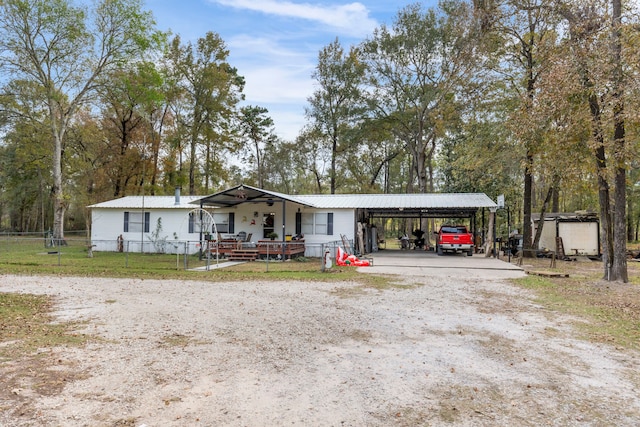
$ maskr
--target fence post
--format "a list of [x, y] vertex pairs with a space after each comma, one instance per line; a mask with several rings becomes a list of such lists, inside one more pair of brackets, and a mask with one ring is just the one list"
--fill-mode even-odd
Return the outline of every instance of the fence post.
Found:
[[266, 252], [266, 272], [270, 271], [269, 270], [269, 253], [270, 243], [267, 242], [266, 247], [267, 245]]
[[187, 256], [188, 248], [188, 241], [185, 241], [184, 244], [184, 270], [186, 271], [188, 267], [188, 260]]

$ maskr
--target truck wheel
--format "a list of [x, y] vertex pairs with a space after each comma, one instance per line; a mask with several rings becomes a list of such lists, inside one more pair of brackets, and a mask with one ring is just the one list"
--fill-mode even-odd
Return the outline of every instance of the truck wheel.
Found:
[[472, 249], [467, 252], [467, 256], [471, 256], [473, 255], [473, 251]]
[[437, 254], [438, 256], [442, 256], [443, 255], [443, 251], [441, 246], [439, 244], [437, 247]]

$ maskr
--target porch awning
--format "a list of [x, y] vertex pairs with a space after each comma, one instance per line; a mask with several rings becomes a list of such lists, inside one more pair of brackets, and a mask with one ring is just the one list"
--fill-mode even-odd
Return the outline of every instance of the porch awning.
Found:
[[298, 204], [302, 206], [307, 206], [311, 207], [314, 206], [293, 196], [281, 193], [266, 190], [242, 184], [214, 194], [200, 198], [191, 202], [193, 204], [197, 204], [201, 206], [227, 207], [231, 207], [246, 203], [265, 203], [268, 205], [272, 205], [277, 202], [287, 201]]

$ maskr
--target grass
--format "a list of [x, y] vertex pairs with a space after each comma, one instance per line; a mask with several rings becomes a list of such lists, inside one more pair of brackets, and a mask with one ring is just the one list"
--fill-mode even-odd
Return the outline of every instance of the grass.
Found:
[[50, 297], [24, 294], [0, 293], [0, 342], [5, 343], [9, 342], [13, 345], [0, 345], [0, 360], [11, 360], [26, 354], [34, 354], [40, 349], [64, 346], [79, 346], [84, 344], [89, 338], [85, 335], [75, 332], [81, 324], [74, 322], [69, 322], [62, 324], [52, 323], [53, 319], [50, 314], [52, 303]]
[[586, 340], [594, 342], [608, 343], [617, 347], [640, 350], [640, 266], [636, 263], [628, 263], [629, 283], [609, 282], [602, 279], [604, 273], [601, 262], [574, 262], [558, 261], [556, 268], [549, 268], [547, 260], [525, 260], [526, 268], [530, 270], [554, 271], [569, 274], [569, 278], [545, 278], [532, 275], [514, 281], [517, 285], [534, 291], [540, 304], [555, 312], [567, 314], [575, 319], [574, 324]]
[[[60, 253], [54, 248], [45, 248], [41, 239], [27, 239], [11, 238], [0, 240], [0, 273], [24, 275], [53, 275], [91, 277], [120, 277], [214, 281], [271, 280], [295, 280], [330, 281], [353, 280], [363, 283], [370, 283], [379, 280], [369, 275], [358, 275], [353, 268], [332, 268], [330, 272], [339, 274], [331, 274], [321, 271], [321, 260], [313, 258], [301, 258], [301, 261], [259, 261], [207, 271], [193, 271], [194, 268], [206, 266], [206, 260], [200, 260], [197, 255], [188, 255], [186, 261], [187, 267], [185, 271], [185, 255], [105, 252], [94, 252], [93, 257], [89, 258], [85, 240], [68, 240], [69, 245], [60, 248]], [[209, 265], [216, 264], [213, 259]]]

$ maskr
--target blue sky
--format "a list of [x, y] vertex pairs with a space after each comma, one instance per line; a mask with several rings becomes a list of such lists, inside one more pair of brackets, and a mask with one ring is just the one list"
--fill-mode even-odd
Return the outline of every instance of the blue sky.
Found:
[[317, 62], [318, 51], [338, 37], [343, 46], [347, 47], [358, 43], [371, 35], [372, 31], [381, 24], [391, 25], [398, 11], [414, 1], [365, 0], [354, 2], [331, 0], [288, 1], [280, 0], [145, 0], [145, 9], [152, 11], [159, 28], [179, 34], [183, 41], [189, 40], [194, 42], [208, 31], [214, 31], [222, 37], [230, 51], [230, 62], [246, 80], [245, 92], [246, 104], [257, 105], [267, 108], [275, 123], [276, 133], [287, 140], [294, 140], [305, 122], [304, 113], [307, 98], [313, 93], [314, 87], [311, 75]]

